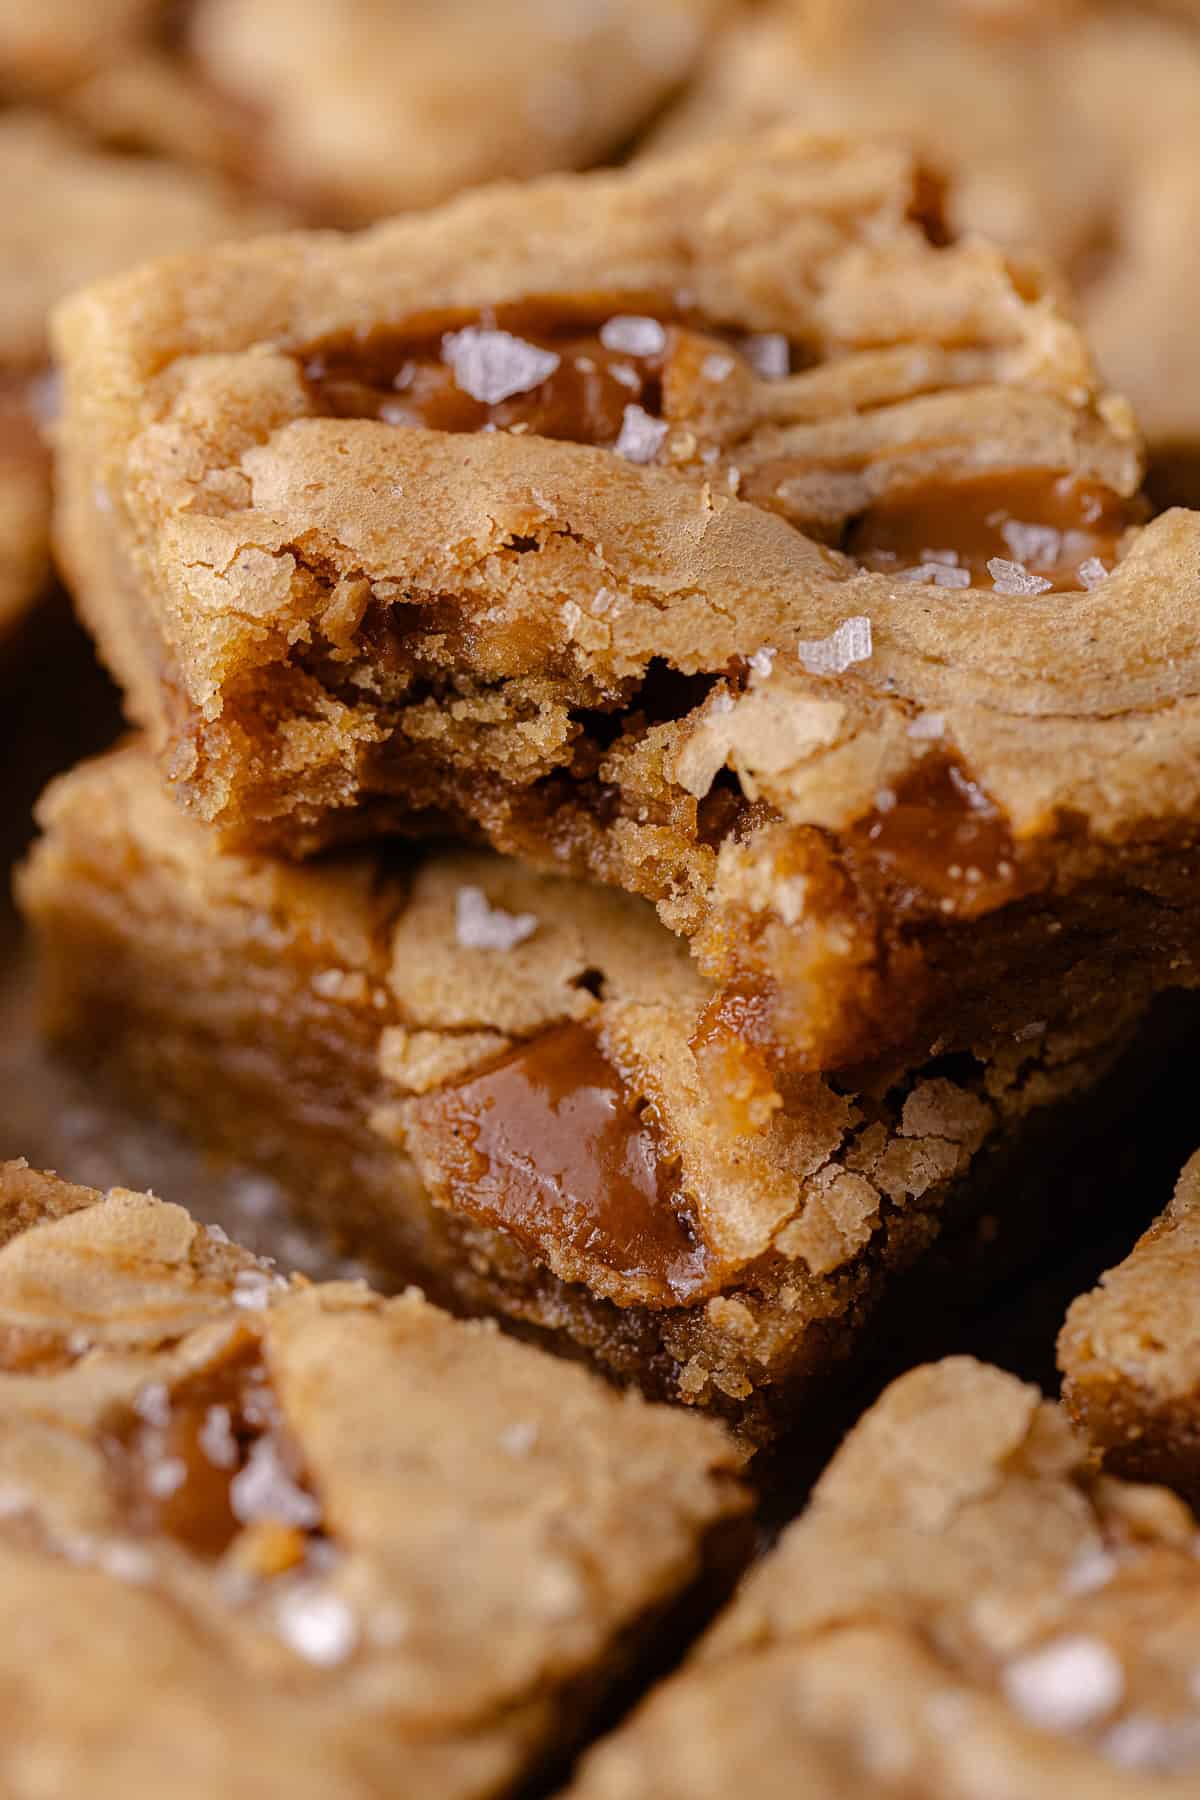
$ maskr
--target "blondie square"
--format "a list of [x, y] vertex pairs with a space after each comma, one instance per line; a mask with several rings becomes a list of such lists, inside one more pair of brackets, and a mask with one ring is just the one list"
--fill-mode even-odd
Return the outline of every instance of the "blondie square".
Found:
[[105, 0], [0, 0], [0, 81], [8, 90], [47, 96], [103, 139], [213, 166], [328, 223], [358, 222], [443, 200], [459, 189], [499, 176], [523, 176], [607, 160], [618, 154], [673, 100], [699, 60], [708, 33], [731, 8], [730, 0], [449, 0], [435, 7], [418, 0]]
[[456, 1308], [496, 1314], [663, 1396], [715, 1409], [761, 1440], [824, 1388], [906, 1270], [939, 1240], [968, 1235], [980, 1213], [1018, 1214], [1031, 1181], [1016, 1157], [1029, 1137], [1100, 1079], [1138, 1017], [1121, 980], [1065, 1029], [1035, 1019], [986, 1058], [940, 1059], [893, 1071], [856, 1090], [819, 1075], [791, 1076], [768, 1106], [750, 1080], [711, 1095], [692, 1044], [712, 989], [644, 901], [478, 852], [364, 853], [299, 866], [227, 851], [170, 802], [146, 753], [132, 746], [60, 779], [42, 802], [43, 837], [20, 881], [22, 905], [41, 942], [50, 1033], [135, 1098], [204, 1142], [281, 1178], [320, 1227]]
[[1096, 1289], [1074, 1301], [1059, 1340], [1059, 1364], [1063, 1375], [1065, 1403], [1104, 1456], [1105, 1467], [1139, 1478], [1168, 1482], [1200, 1503], [1200, 1157], [1184, 1169], [1171, 1204], [1120, 1265], [1105, 1274]]
[[163, 264], [77, 298], [58, 317], [68, 387], [60, 545], [84, 614], [149, 731], [177, 797], [232, 845], [294, 854], [386, 831], [476, 833], [506, 852], [646, 895], [720, 990], [705, 1029], [717, 1077], [749, 1038], [789, 1066], [816, 1071], [952, 1049], [1059, 1015], [1065, 986], [1107, 976], [1116, 940], [1135, 986], [1194, 981], [1200, 930], [1193, 846], [1200, 817], [1199, 518], [1175, 512], [1138, 532], [1139, 451], [1124, 409], [1098, 390], [1082, 344], [1035, 272], [974, 241], [944, 244], [935, 195], [905, 150], [787, 135], [625, 173], [498, 189], [352, 239], [297, 236]]
[[657, 1688], [627, 1724], [585, 1758], [570, 1800], [719, 1800], [741, 1791], [761, 1800], [862, 1800], [1142, 1800], [1195, 1793], [1200, 1776], [1200, 1710], [1194, 1674], [1200, 1658], [1200, 1566], [1194, 1550], [1200, 1521], [1169, 1492], [1093, 1474], [1064, 1414], [1012, 1376], [962, 1357], [918, 1369], [895, 1383], [852, 1433], [819, 1483], [806, 1516], [792, 1526], [677, 1676]]
[[711, 142], [790, 119], [819, 130], [896, 132], [956, 175], [948, 206], [954, 226], [1023, 249], [1035, 245], [1054, 257], [1072, 278], [1090, 342], [1108, 379], [1131, 399], [1155, 454], [1156, 475], [1164, 487], [1200, 501], [1200, 352], [1190, 318], [1190, 297], [1200, 276], [1200, 108], [1200, 7], [1185, 0], [1172, 8], [1122, 0], [772, 0], [767, 6], [742, 8], [713, 40], [700, 74], [654, 140], [658, 149]]
[[3, 280], [0, 286], [0, 639], [49, 583], [51, 498], [49, 429], [57, 408], [57, 388], [49, 369], [46, 320], [50, 308], [69, 291], [152, 255], [194, 249], [272, 223], [271, 214], [251, 208], [215, 179], [159, 163], [107, 154], [41, 112], [16, 109], [0, 113], [0, 184], [6, 197], [0, 225]]
[[290, 1282], [175, 1206], [120, 1188], [102, 1196], [11, 1163], [0, 1167], [0, 1594], [6, 1626], [0, 1657], [0, 1783], [10, 1795], [171, 1796], [460, 1797], [507, 1794], [551, 1746], [575, 1732], [587, 1704], [628, 1660], [632, 1643], [703, 1574], [706, 1550], [747, 1505], [731, 1444], [713, 1423], [658, 1409], [478, 1324], [456, 1323], [412, 1292], [384, 1301], [359, 1284]]

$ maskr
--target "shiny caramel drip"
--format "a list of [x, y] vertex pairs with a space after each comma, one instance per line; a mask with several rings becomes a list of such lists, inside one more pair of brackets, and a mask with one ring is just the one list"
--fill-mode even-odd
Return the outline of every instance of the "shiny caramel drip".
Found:
[[[707, 379], [717, 386], [740, 353], [741, 337], [684, 322], [673, 303], [661, 296], [635, 296], [512, 303], [476, 313], [443, 314], [380, 331], [368, 338], [318, 347], [304, 359], [304, 374], [313, 402], [322, 413], [456, 433], [502, 430], [603, 447], [621, 447], [631, 405], [656, 422], [664, 413], [664, 383], [675, 364], [688, 387]], [[517, 341], [516, 357], [531, 350], [558, 359], [551, 372], [504, 398], [487, 399], [465, 379], [454, 350], [464, 332], [505, 333]], [[612, 339], [622, 326], [632, 337], [627, 348]], [[652, 461], [652, 449], [639, 447], [632, 460]], [[710, 352], [714, 358], [711, 377], [702, 375]], [[651, 341], [639, 350], [638, 335]]]
[[[253, 1446], [268, 1435], [293, 1481], [300, 1485], [302, 1472], [282, 1430], [281, 1414], [256, 1342], [246, 1346], [220, 1364], [185, 1379], [163, 1397], [162, 1408], [131, 1413], [108, 1439], [107, 1449], [132, 1529], [143, 1534], [166, 1534], [196, 1554], [215, 1557], [223, 1553], [243, 1529], [232, 1504], [232, 1483], [247, 1463]], [[222, 1424], [220, 1438], [213, 1441], [214, 1413]]]
[[713, 1103], [719, 1107], [724, 1126], [737, 1136], [760, 1132], [768, 1126], [782, 1102], [776, 1083], [777, 1066], [781, 1061], [776, 1017], [778, 997], [774, 984], [765, 980], [744, 979], [731, 982], [714, 994], [701, 1013], [689, 1042]]
[[938, 564], [966, 571], [973, 586], [991, 588], [994, 578], [988, 564], [995, 559], [1020, 565], [1029, 575], [1052, 584], [1046, 591], [1066, 591], [1082, 587], [1081, 566], [1095, 558], [1112, 567], [1124, 533], [1144, 516], [1142, 507], [1096, 482], [1043, 470], [1020, 470], [932, 480], [881, 500], [851, 526], [845, 542], [845, 551], [867, 569], [895, 574]]
[[937, 899], [942, 912], [969, 918], [1003, 905], [1021, 892], [1012, 835], [1006, 816], [954, 757], [931, 751], [849, 834], [858, 848], [869, 851], [887, 875]]
[[667, 1294], [682, 1298], [695, 1288], [703, 1269], [704, 1256], [678, 1209], [678, 1176], [646, 1114], [635, 1111], [622, 1079], [588, 1029], [571, 1023], [545, 1033], [488, 1070], [419, 1100], [415, 1109], [421, 1127], [433, 1139], [455, 1209], [504, 1230], [537, 1255], [555, 1240], [623, 1275], [648, 1279]]

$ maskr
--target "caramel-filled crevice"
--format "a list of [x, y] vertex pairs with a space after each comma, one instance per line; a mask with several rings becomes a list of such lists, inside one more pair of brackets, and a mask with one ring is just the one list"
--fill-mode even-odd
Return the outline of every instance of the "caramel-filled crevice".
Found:
[[510, 1233], [524, 1249], [540, 1258], [600, 1265], [639, 1285], [641, 1299], [671, 1303], [694, 1297], [706, 1274], [706, 1254], [683, 1210], [678, 1161], [668, 1152], [649, 1108], [640, 1108], [592, 1030], [569, 1023], [541, 1034], [483, 1071], [413, 1103], [418, 1130], [432, 1145], [445, 1193], [435, 1197], [454, 1210]]
[[848, 842], [859, 855], [869, 857], [892, 886], [911, 890], [906, 910], [916, 910], [913, 901], [931, 900], [942, 914], [968, 919], [996, 910], [1026, 891], [1009, 819], [953, 752], [932, 749], [892, 788], [879, 793], [874, 808], [848, 831]]

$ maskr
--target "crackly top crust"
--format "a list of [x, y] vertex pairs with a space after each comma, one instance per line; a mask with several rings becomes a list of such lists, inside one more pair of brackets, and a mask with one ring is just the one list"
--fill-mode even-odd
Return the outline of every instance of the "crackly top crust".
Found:
[[722, 1796], [743, 1787], [768, 1800], [801, 1792], [825, 1800], [851, 1800], [865, 1792], [907, 1800], [1051, 1800], [1061, 1794], [1109, 1800], [1194, 1791], [1200, 1756], [1200, 1717], [1193, 1676], [1200, 1650], [1200, 1578], [1194, 1515], [1166, 1491], [1090, 1476], [1064, 1414], [1011, 1376], [961, 1357], [917, 1370], [896, 1382], [853, 1432], [818, 1485], [809, 1510], [759, 1568], [680, 1674], [659, 1688], [620, 1732], [589, 1755], [570, 1794], [582, 1800]]
[[1181, 1175], [1172, 1202], [1120, 1265], [1104, 1274], [1097, 1288], [1077, 1299], [1070, 1309], [1057, 1347], [1066, 1402], [1117, 1471], [1168, 1481], [1200, 1499], [1200, 1158], [1193, 1158]]
[[365, 221], [404, 209], [429, 205], [484, 179], [586, 165], [619, 152], [684, 82], [728, 0], [511, 0], [482, 7], [460, 0], [432, 9], [418, 0], [307, 0], [193, 0], [184, 12], [157, 0], [123, 0], [103, 7], [67, 0], [32, 9], [16, 0], [0, 0], [0, 52], [8, 83], [19, 91], [50, 92], [101, 136], [215, 164], [336, 221]]
[[[363, 1045], [349, 1074], [370, 1132], [410, 1153], [434, 1198], [457, 1215], [510, 1230], [541, 1265], [623, 1306], [708, 1307], [713, 1324], [734, 1321], [733, 1293], [798, 1335], [846, 1306], [846, 1280], [863, 1263], [885, 1268], [906, 1255], [906, 1233], [1006, 1126], [1094, 1080], [1130, 1016], [1123, 991], [1087, 997], [1065, 1030], [1031, 1019], [972, 1076], [953, 1081], [940, 1069], [892, 1076], [857, 1096], [818, 1075], [795, 1076], [748, 1133], [737, 1067], [716, 1103], [691, 1046], [698, 1017], [712, 990], [645, 902], [485, 854], [440, 850], [400, 866], [365, 855], [302, 866], [217, 851], [210, 834], [171, 805], [146, 754], [133, 746], [76, 770], [51, 786], [38, 808], [45, 834], [21, 880], [21, 902], [34, 923], [65, 911], [63, 954], [69, 958], [71, 894], [96, 888], [137, 933], [139, 917], [180, 915], [184, 943], [200, 928], [217, 956], [228, 946], [227, 984], [236, 988], [259, 945], [269, 940], [289, 1007], [294, 989], [331, 1013], [328, 1035]], [[669, 1188], [618, 1198], [617, 1184], [643, 1161], [669, 1175]], [[756, 1319], [742, 1306], [743, 1326], [753, 1349]], [[696, 1366], [691, 1397], [703, 1394], [707, 1373]], [[510, 1131], [489, 1150], [486, 1133]]]
[[949, 208], [956, 224], [1021, 247], [1035, 244], [1056, 257], [1078, 284], [1089, 338], [1108, 379], [1129, 396], [1156, 451], [1194, 449], [1200, 440], [1200, 359], [1186, 301], [1196, 284], [1200, 186], [1195, 177], [1196, 93], [1200, 85], [1200, 38], [1183, 22], [1154, 16], [1148, 6], [1063, 0], [776, 0], [772, 6], [738, 18], [712, 46], [707, 67], [657, 139], [662, 147], [714, 139], [794, 118], [820, 130], [893, 130], [904, 133], [957, 173]]
[[703, 1532], [744, 1504], [730, 1447], [716, 1427], [618, 1395], [581, 1371], [443, 1315], [414, 1292], [385, 1302], [358, 1285], [289, 1283], [175, 1206], [119, 1189], [103, 1197], [9, 1163], [0, 1173], [0, 1583], [9, 1627], [0, 1667], [6, 1719], [0, 1773], [9, 1792], [350, 1794], [485, 1795], [506, 1789], [555, 1731], [558, 1696], [603, 1668], [621, 1633], [695, 1575]]

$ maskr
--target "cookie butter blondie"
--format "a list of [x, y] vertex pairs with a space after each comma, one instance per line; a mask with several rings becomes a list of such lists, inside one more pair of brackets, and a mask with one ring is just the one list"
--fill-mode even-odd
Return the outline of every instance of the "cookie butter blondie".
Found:
[[50, 459], [46, 431], [56, 409], [56, 386], [48, 371], [46, 316], [51, 306], [72, 289], [151, 255], [191, 249], [265, 225], [270, 215], [252, 212], [213, 179], [161, 164], [104, 154], [43, 114], [18, 110], [0, 113], [0, 182], [5, 198], [0, 220], [0, 488], [0, 636], [9, 628], [48, 582], [50, 567]]
[[1064, 969], [1106, 971], [1115, 934], [1137, 979], [1192, 980], [1198, 927], [1190, 851], [1200, 810], [1200, 639], [1193, 622], [1200, 520], [1174, 513], [1138, 533], [1139, 450], [1122, 406], [1098, 391], [1084, 348], [1033, 270], [974, 242], [945, 244], [935, 194], [904, 149], [785, 135], [625, 173], [490, 191], [352, 240], [297, 236], [161, 265], [80, 297], [58, 317], [68, 390], [60, 543], [86, 618], [152, 734], [178, 797], [234, 844], [294, 853], [388, 829], [478, 831], [503, 850], [646, 894], [724, 991], [710, 1024], [716, 1054], [756, 1033], [801, 1068], [849, 1067], [896, 1045], [917, 1056], [1056, 1015]]
[[656, 1689], [627, 1724], [585, 1758], [570, 1800], [717, 1800], [740, 1790], [762, 1800], [859, 1800], [863, 1794], [905, 1800], [1132, 1800], [1196, 1792], [1200, 1776], [1200, 1710], [1194, 1673], [1200, 1660], [1200, 1572], [1195, 1515], [1169, 1492], [1093, 1475], [1063, 1413], [1012, 1376], [962, 1357], [918, 1369], [895, 1383], [852, 1433], [815, 1490], [809, 1510], [758, 1568], [679, 1674]]
[[1079, 293], [1086, 329], [1106, 376], [1132, 400], [1168, 484], [1200, 501], [1200, 354], [1190, 316], [1190, 297], [1200, 276], [1200, 177], [1197, 173], [1200, 7], [1179, 4], [1177, 20], [1152, 15], [1168, 10], [1120, 0], [771, 0], [763, 7], [743, 8], [712, 44], [704, 70], [656, 139], [658, 147], [705, 143], [791, 118], [820, 130], [897, 131], [957, 173], [949, 206], [953, 224], [1019, 247], [1040, 246], [1066, 267]]
[[193, 0], [184, 6], [163, 0], [49, 0], [0, 0], [0, 86], [48, 95], [102, 136], [216, 166], [333, 222], [361, 221], [436, 202], [482, 180], [586, 165], [617, 154], [675, 97], [731, 0], [487, 0], [445, 0], [437, 8], [415, 0]]
[[0, 1772], [6, 1794], [199, 1795], [480, 1796], [506, 1793], [564, 1733], [574, 1734], [586, 1703], [630, 1656], [630, 1641], [697, 1580], [716, 1532], [746, 1508], [733, 1449], [716, 1426], [621, 1396], [581, 1370], [436, 1311], [414, 1291], [385, 1302], [358, 1283], [291, 1283], [175, 1206], [119, 1188], [101, 1196], [10, 1163], [0, 1168], [0, 1590], [7, 1627], [0, 1671], [6, 1718]]
[[1104, 1275], [1098, 1287], [1073, 1303], [1058, 1341], [1066, 1404], [1104, 1454], [1106, 1465], [1123, 1474], [1170, 1483], [1200, 1502], [1200, 1157], [1184, 1169], [1171, 1205], [1139, 1241], [1125, 1261]]
[[1119, 983], [1098, 1003], [1089, 988], [1070, 1031], [1035, 1019], [984, 1061], [968, 1057], [893, 1071], [855, 1092], [818, 1075], [791, 1076], [768, 1105], [735, 1068], [718, 1104], [703, 1081], [693, 1039], [712, 990], [644, 901], [477, 852], [440, 850], [417, 859], [368, 853], [301, 866], [220, 851], [212, 835], [171, 805], [146, 755], [133, 747], [75, 771], [51, 788], [40, 811], [45, 834], [20, 882], [24, 908], [42, 943], [51, 1034], [196, 1137], [284, 1179], [319, 1225], [455, 1307], [494, 1313], [583, 1351], [625, 1380], [732, 1416], [747, 1437], [765, 1437], [860, 1341], [875, 1306], [939, 1236], [963, 1236], [982, 1210], [1017, 1211], [1024, 1181], [998, 1153], [1017, 1149], [1040, 1118], [1099, 1079], [1132, 1025], [1131, 991]]

